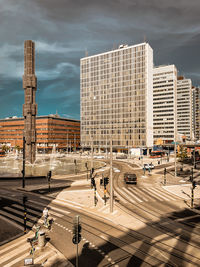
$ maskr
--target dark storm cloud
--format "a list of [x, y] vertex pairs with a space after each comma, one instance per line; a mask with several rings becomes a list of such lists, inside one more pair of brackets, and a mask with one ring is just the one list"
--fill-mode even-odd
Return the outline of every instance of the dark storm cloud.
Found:
[[[39, 115], [54, 113], [66, 114], [75, 118], [79, 118], [80, 92], [79, 69], [80, 58], [84, 56], [86, 49], [90, 55], [110, 50], [122, 43], [136, 44], [147, 40], [154, 50], [154, 65], [165, 64], [175, 64], [180, 73], [193, 80], [194, 85], [200, 84], [200, 72], [199, 63], [200, 53], [198, 47], [200, 39], [200, 22], [199, 18], [200, 6], [200, 0], [182, 0], [177, 1], [153, 0], [103, 0], [99, 1], [63, 0], [0, 0], [0, 117], [22, 115], [23, 91], [22, 86], [23, 64], [23, 46], [24, 40], [30, 39], [35, 41], [36, 47], [36, 74], [38, 78], [38, 84], [37, 99]], [[9, 103], [5, 104], [6, 98]]]

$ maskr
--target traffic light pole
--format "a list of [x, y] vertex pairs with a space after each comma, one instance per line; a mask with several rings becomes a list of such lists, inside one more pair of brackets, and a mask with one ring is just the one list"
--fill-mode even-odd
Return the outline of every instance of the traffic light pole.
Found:
[[165, 167], [164, 170], [164, 185], [166, 185], [166, 172], [167, 172]]
[[113, 211], [113, 182], [112, 167], [112, 137], [110, 140], [110, 213], [114, 212]]
[[192, 183], [191, 190], [191, 208], [193, 208], [194, 198], [194, 193], [193, 180], [193, 168], [191, 168], [191, 185]]
[[194, 198], [194, 189], [192, 185], [191, 190], [191, 208], [193, 208]]
[[73, 230], [73, 235], [74, 233], [72, 240], [73, 243], [76, 244], [76, 267], [78, 267], [78, 244], [81, 240], [81, 227], [79, 219], [79, 215], [76, 215], [74, 219]]
[[91, 142], [92, 140], [91, 153], [91, 170], [93, 167], [93, 136], [92, 138]]
[[176, 179], [177, 176], [177, 163], [176, 150], [176, 137], [175, 139], [174, 151], [175, 163], [175, 172], [174, 175]]
[[25, 145], [26, 141], [25, 140], [25, 136], [23, 136], [23, 163], [22, 176], [23, 174], [22, 181], [22, 187], [25, 188]]

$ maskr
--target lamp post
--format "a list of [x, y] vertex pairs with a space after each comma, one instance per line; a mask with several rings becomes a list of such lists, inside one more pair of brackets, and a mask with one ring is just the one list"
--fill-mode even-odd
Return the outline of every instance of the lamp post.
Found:
[[22, 187], [25, 188], [25, 142], [26, 144], [25, 136], [23, 136], [23, 162], [22, 177]]
[[174, 164], [175, 168], [175, 173], [174, 174], [176, 179], [177, 175], [177, 163], [176, 150], [176, 140], [175, 138], [174, 151], [175, 155], [174, 153], [175, 161], [175, 166]]
[[110, 137], [110, 213], [114, 212], [113, 211], [113, 182], [112, 167], [112, 137]]

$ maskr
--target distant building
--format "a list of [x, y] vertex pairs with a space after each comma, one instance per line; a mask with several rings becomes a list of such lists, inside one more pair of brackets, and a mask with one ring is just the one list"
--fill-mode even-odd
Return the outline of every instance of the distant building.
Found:
[[92, 56], [86, 57], [81, 59], [81, 86], [81, 143], [82, 147], [91, 147], [92, 142], [95, 148], [106, 148], [110, 146], [110, 138], [112, 138], [113, 149], [120, 151], [126, 150], [133, 147], [153, 147], [153, 114], [152, 101], [153, 89], [152, 85], [153, 73], [153, 51], [149, 44], [145, 43], [141, 43], [133, 46], [124, 45], [120, 45], [118, 49]]
[[187, 79], [182, 76], [179, 76], [177, 80], [177, 132], [187, 138], [191, 139], [193, 138], [192, 123], [192, 84], [191, 79]]
[[175, 65], [166, 65], [162, 66], [154, 67], [153, 74], [153, 129], [154, 133], [153, 135], [154, 141], [156, 145], [159, 140], [159, 144], [166, 144], [171, 143], [174, 141], [177, 128], [177, 70]]
[[[47, 151], [52, 149], [53, 146], [56, 146], [57, 150], [75, 149], [75, 146], [77, 149], [80, 145], [80, 121], [66, 118], [62, 118], [57, 115], [50, 115], [46, 116], [40, 116], [36, 117], [36, 138], [37, 150]], [[10, 148], [15, 148], [16, 146], [23, 147], [23, 142], [24, 118], [17, 118], [16, 116], [11, 118], [0, 119], [0, 146], [5, 145], [12, 147]]]
[[193, 118], [194, 124], [194, 135], [196, 140], [200, 140], [200, 88], [196, 87], [198, 88], [193, 88], [193, 108], [194, 120]]

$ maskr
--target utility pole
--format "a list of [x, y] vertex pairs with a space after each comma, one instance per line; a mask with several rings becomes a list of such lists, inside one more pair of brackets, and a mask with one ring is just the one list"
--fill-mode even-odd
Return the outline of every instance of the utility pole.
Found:
[[112, 136], [110, 139], [110, 213], [114, 212], [113, 211], [113, 182], [112, 167]]
[[165, 167], [164, 170], [164, 185], [166, 185], [166, 172], [167, 172]]
[[194, 148], [194, 169], [196, 169], [196, 152], [195, 154], [196, 150], [195, 152], [195, 146]]
[[176, 179], [177, 175], [177, 163], [176, 150], [176, 137], [175, 139], [174, 152], [175, 162], [175, 166], [174, 164], [175, 168], [175, 173], [174, 174]]
[[23, 200], [24, 212], [24, 234], [26, 234], [26, 229], [27, 215], [27, 210], [26, 206], [27, 198], [26, 196], [23, 196]]
[[22, 187], [25, 188], [25, 142], [26, 144], [25, 136], [23, 136], [23, 163], [22, 176], [23, 174], [22, 179]]
[[93, 167], [93, 135], [91, 138], [91, 170]]

